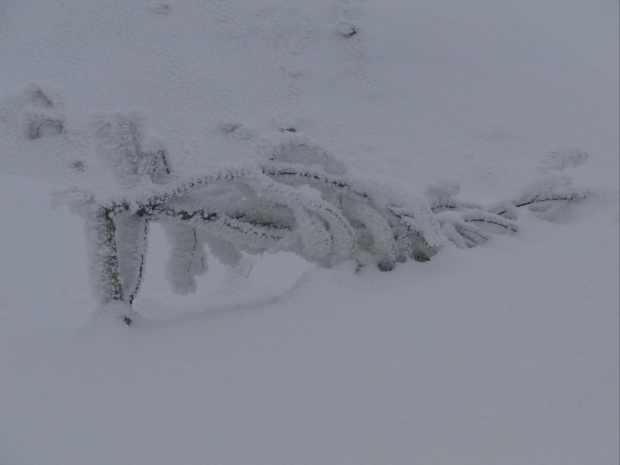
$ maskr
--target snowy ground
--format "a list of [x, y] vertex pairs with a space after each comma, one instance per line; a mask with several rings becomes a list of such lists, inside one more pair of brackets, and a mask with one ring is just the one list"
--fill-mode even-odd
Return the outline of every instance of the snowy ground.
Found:
[[[0, 464], [373, 464], [615, 464], [618, 458], [619, 409], [618, 2], [613, 0], [512, 2], [492, 0], [459, 1], [251, 0], [168, 1], [8, 0], [0, 3], [0, 338]], [[289, 255], [257, 259], [248, 276], [234, 277], [214, 260], [196, 295], [175, 297], [164, 282], [165, 241], [159, 228], [153, 231], [146, 284], [135, 306], [154, 323], [138, 327], [93, 327], [89, 318], [95, 306], [90, 294], [81, 218], [49, 206], [52, 192], [70, 184], [111, 191], [110, 176], [96, 163], [87, 126], [94, 113], [120, 110], [140, 111], [169, 145], [176, 173], [193, 173], [254, 159], [260, 146], [290, 127], [343, 157], [354, 171], [414, 195], [439, 178], [460, 181], [463, 198], [487, 202], [509, 197], [542, 174], [556, 148], [585, 150], [591, 155], [584, 165], [564, 170], [580, 185], [593, 187], [598, 195], [548, 221], [522, 211], [518, 235], [496, 237], [482, 247], [465, 252], [448, 246], [429, 263], [405, 263], [389, 274], [367, 268], [357, 275], [347, 263], [331, 270], [317, 269]], [[41, 114], [63, 119], [62, 135], [49, 127], [32, 140], [28, 123]], [[351, 23], [359, 32], [352, 37], [340, 35]]]

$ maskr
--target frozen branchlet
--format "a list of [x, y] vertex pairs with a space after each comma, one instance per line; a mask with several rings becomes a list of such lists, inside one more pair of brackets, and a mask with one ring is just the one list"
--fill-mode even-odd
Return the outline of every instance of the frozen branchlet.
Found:
[[108, 311], [112, 309], [118, 313], [118, 317], [124, 320], [128, 324], [132, 323], [131, 316], [132, 312], [129, 301], [123, 290], [123, 279], [120, 273], [115, 224], [112, 216], [109, 211], [103, 208], [93, 208], [85, 218], [85, 227], [87, 242], [87, 249], [90, 265], [90, 276], [95, 296], [99, 305], [100, 311]]
[[116, 215], [114, 220], [120, 271], [122, 279], [122, 285], [128, 301], [131, 306], [141, 287], [145, 264], [148, 241], [149, 223], [147, 219], [124, 214]]
[[573, 186], [573, 181], [569, 176], [551, 175], [539, 179], [530, 184], [521, 194], [513, 199], [511, 203], [518, 208], [527, 206], [539, 211], [543, 211], [551, 207], [559, 201], [567, 202], [580, 200], [588, 197], [591, 193], [589, 189], [577, 188]]
[[164, 143], [146, 134], [143, 121], [133, 114], [98, 116], [94, 125], [99, 158], [113, 170], [125, 193], [117, 198], [96, 199], [94, 195], [74, 189], [59, 197], [85, 217], [93, 281], [98, 301], [115, 309], [123, 308], [123, 318], [127, 324], [133, 320], [131, 306], [138, 293], [144, 272], [149, 222], [161, 220], [172, 248], [165, 275], [174, 291], [183, 294], [194, 292], [197, 286], [196, 278], [207, 270], [206, 247], [212, 255], [224, 264], [235, 266], [243, 259], [243, 253], [258, 254], [289, 251], [322, 266], [331, 266], [347, 260], [356, 260], [359, 265], [374, 264], [384, 271], [392, 270], [397, 263], [411, 259], [422, 262], [430, 260], [448, 242], [465, 249], [485, 243], [495, 233], [517, 233], [517, 211], [523, 207], [542, 211], [559, 202], [577, 201], [587, 196], [587, 191], [574, 188], [565, 176], [546, 177], [533, 184], [518, 197], [487, 207], [457, 199], [459, 184], [441, 180], [427, 188], [425, 198], [412, 199], [401, 196], [349, 173], [344, 163], [326, 149], [298, 135], [287, 134], [272, 143], [263, 144], [259, 150], [262, 160], [257, 163], [182, 179], [171, 177]]
[[203, 244], [195, 228], [182, 223], [170, 221], [164, 221], [164, 230], [172, 248], [170, 254], [166, 267], [166, 277], [173, 291], [177, 293], [185, 295], [196, 291], [197, 286], [195, 277], [205, 273], [207, 269], [207, 262]]
[[[441, 180], [427, 187], [426, 195], [431, 205], [432, 210], [440, 225], [441, 230], [446, 239], [451, 242], [459, 248], [470, 248], [480, 245], [488, 240], [491, 232], [498, 233], [514, 233], [518, 230], [514, 222], [515, 216], [504, 216], [480, 205], [468, 202], [462, 202], [454, 197], [460, 192], [460, 187], [457, 183]], [[505, 206], [507, 212], [509, 207]]]
[[143, 119], [139, 114], [127, 113], [97, 114], [91, 124], [95, 140], [96, 152], [100, 162], [112, 170], [121, 186], [128, 189], [136, 187], [145, 180], [153, 182], [164, 182], [165, 176], [170, 173], [164, 143], [156, 137], [147, 133], [144, 127]]

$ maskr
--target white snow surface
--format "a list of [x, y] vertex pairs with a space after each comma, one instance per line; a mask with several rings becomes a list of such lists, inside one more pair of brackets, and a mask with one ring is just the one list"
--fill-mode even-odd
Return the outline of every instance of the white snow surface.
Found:
[[[3, 0], [0, 8], [0, 465], [339, 464], [616, 464], [619, 452], [619, 231], [618, 194], [619, 144], [618, 2], [613, 0], [473, 0], [364, 0], [107, 0]], [[139, 113], [151, 134], [167, 146], [173, 171], [182, 176], [255, 161], [264, 145], [279, 139], [288, 127], [339, 156], [357, 174], [415, 197], [435, 181], [460, 183], [460, 198], [488, 203], [510, 197], [550, 170], [560, 170], [597, 194], [548, 221], [526, 210], [520, 213], [518, 234], [494, 237], [485, 246], [465, 251], [448, 245], [428, 263], [402, 263], [388, 273], [347, 263], [320, 270], [286, 253], [244, 260], [233, 272], [210, 258], [208, 273], [198, 278], [198, 293], [187, 297], [173, 296], [164, 280], [167, 243], [160, 227], [152, 227], [145, 285], [135, 307], [147, 320], [131, 327], [92, 319], [95, 304], [88, 282], [83, 222], [77, 215], [50, 206], [52, 192], [75, 185], [110, 194], [119, 190], [104, 166], [99, 166], [91, 140], [94, 115], [118, 112]]]

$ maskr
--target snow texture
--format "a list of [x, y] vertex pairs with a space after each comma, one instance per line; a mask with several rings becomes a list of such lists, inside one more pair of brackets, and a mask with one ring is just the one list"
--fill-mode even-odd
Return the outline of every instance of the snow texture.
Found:
[[[6, 0], [0, 3], [0, 398], [0, 464], [54, 464], [400, 464], [423, 463], [569, 465], [617, 463], [619, 448], [619, 125], [618, 2], [613, 0], [453, 1], [266, 0], [262, 1], [121, 0]], [[178, 296], [167, 286], [168, 226], [178, 227], [178, 216], [204, 247], [210, 270], [201, 277], [193, 250], [177, 268], [196, 283], [196, 293]], [[134, 302], [118, 302], [119, 292], [139, 289]], [[429, 261], [402, 260], [407, 253]], [[138, 284], [140, 263], [149, 265]]]

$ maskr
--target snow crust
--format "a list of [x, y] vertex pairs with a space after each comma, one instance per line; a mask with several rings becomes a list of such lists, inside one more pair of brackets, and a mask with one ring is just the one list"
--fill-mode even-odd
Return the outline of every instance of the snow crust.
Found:
[[[0, 464], [45, 464], [373, 464], [448, 463], [471, 464], [617, 464], [619, 395], [618, 2], [604, 0], [515, 2], [303, 0], [232, 1], [6, 0], [0, 4], [0, 369]], [[286, 253], [254, 259], [240, 256], [216, 236], [207, 241], [215, 254], [204, 277], [205, 256], [192, 248], [183, 263], [167, 263], [169, 244], [162, 226], [151, 224], [146, 272], [135, 307], [146, 319], [129, 328], [91, 315], [97, 306], [90, 294], [82, 219], [50, 204], [51, 193], [71, 185], [103, 196], [120, 195], [136, 183], [119, 185], [96, 147], [105, 115], [139, 115], [139, 142], [143, 153], [166, 152], [166, 161], [177, 178], [263, 161], [266, 148], [282, 147], [273, 160], [288, 163], [308, 159], [302, 150], [294, 160], [285, 150], [293, 135], [325, 149], [318, 164], [330, 173], [343, 174], [342, 158], [359, 176], [438, 203], [453, 196], [483, 203], [518, 196], [524, 186], [549, 181], [596, 187], [595, 194], [578, 206], [541, 214], [520, 211], [519, 233], [495, 237], [472, 251], [448, 244], [431, 262], [400, 264], [389, 274], [347, 263], [332, 269], [318, 269]], [[174, 296], [165, 284], [166, 269], [193, 266], [181, 290], [190, 296]], [[388, 257], [394, 254], [390, 243], [376, 245]], [[171, 242], [185, 233], [166, 231]]]

